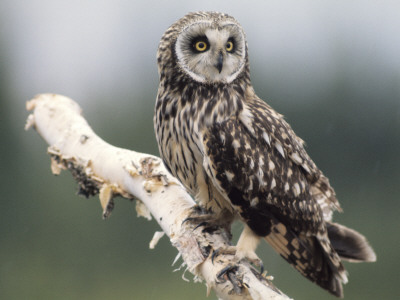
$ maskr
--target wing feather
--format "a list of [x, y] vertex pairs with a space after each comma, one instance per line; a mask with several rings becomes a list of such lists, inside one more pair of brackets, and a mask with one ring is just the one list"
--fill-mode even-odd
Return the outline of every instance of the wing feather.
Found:
[[[311, 193], [318, 202], [323, 212], [325, 221], [331, 221], [332, 217], [332, 211], [337, 210], [341, 211], [340, 205], [333, 189], [330, 185], [328, 180], [317, 167], [304, 149], [304, 141], [295, 134], [289, 124], [284, 120], [283, 116], [276, 112], [268, 105], [256, 96], [248, 101], [244, 108], [245, 113], [240, 115], [240, 120], [247, 119], [243, 124], [248, 128], [251, 126], [252, 128], [249, 132], [257, 139], [261, 136], [268, 136], [271, 140], [271, 146], [277, 148], [281, 155], [286, 156], [305, 173], [310, 189]], [[241, 117], [246, 115], [246, 118]]]
[[[320, 176], [320, 172], [306, 155], [301, 151], [302, 145], [288, 126], [276, 112], [263, 109], [264, 115], [260, 115], [254, 107], [250, 107], [238, 117], [233, 116], [223, 122], [216, 123], [203, 134], [204, 152], [204, 168], [216, 187], [227, 199], [239, 213], [249, 209], [256, 211], [261, 214], [266, 211], [272, 211], [287, 224], [299, 232], [310, 232], [317, 233], [323, 218], [323, 213], [318, 202], [312, 196], [310, 178]], [[317, 170], [310, 174], [292, 159], [286, 159], [292, 156], [297, 160], [301, 159], [308, 170]], [[287, 137], [278, 139], [275, 133], [277, 129]], [[241, 197], [232, 198], [237, 193]], [[318, 181], [317, 177], [314, 182]]]
[[346, 274], [339, 257], [332, 247], [327, 237], [326, 220], [331, 218], [332, 209], [339, 208], [334, 192], [329, 183], [304, 150], [303, 142], [295, 134], [281, 116], [260, 100], [245, 105], [243, 113], [211, 126], [203, 135], [204, 157], [203, 166], [214, 185], [246, 223], [256, 234], [265, 238], [277, 252], [305, 276], [338, 296], [342, 295], [341, 282], [346, 282]]

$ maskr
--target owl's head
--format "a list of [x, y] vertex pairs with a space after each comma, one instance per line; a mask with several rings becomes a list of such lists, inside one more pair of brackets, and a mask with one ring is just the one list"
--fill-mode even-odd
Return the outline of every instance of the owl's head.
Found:
[[[172, 55], [174, 62], [180, 69], [194, 80], [201, 83], [230, 83], [243, 71], [247, 60], [247, 51], [245, 34], [241, 26], [234, 18], [224, 14], [213, 12], [199, 12], [188, 14], [174, 24], [166, 31], [160, 44], [159, 52], [165, 49], [165, 40], [170, 43]], [[161, 62], [159, 58], [159, 68]]]

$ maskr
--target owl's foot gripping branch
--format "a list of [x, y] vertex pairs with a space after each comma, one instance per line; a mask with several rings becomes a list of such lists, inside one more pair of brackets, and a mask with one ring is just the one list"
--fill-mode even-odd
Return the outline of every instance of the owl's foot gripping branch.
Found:
[[[224, 230], [204, 231], [193, 222], [184, 222], [189, 216], [192, 208], [195, 204], [193, 200], [177, 180], [169, 174], [158, 157], [153, 156], [115, 147], [107, 143], [96, 135], [82, 116], [80, 107], [72, 100], [64, 96], [53, 94], [42, 94], [27, 102], [27, 109], [33, 112], [28, 118], [26, 128], [33, 127], [49, 145], [48, 152], [51, 158], [51, 169], [54, 174], [58, 174], [63, 170], [69, 170], [79, 184], [79, 193], [87, 197], [98, 194], [103, 210], [103, 218], [108, 218], [114, 206], [113, 198], [118, 195], [128, 199], [137, 199], [137, 211], [139, 215], [155, 219], [170, 239], [172, 245], [177, 248], [188, 270], [198, 279], [205, 281], [208, 294], [212, 288], [219, 299], [289, 299], [268, 280], [257, 273], [248, 261], [242, 260], [230, 266], [232, 255], [220, 254], [217, 259], [211, 260], [213, 250], [227, 247], [230, 241]], [[224, 270], [229, 265], [229, 271]]]

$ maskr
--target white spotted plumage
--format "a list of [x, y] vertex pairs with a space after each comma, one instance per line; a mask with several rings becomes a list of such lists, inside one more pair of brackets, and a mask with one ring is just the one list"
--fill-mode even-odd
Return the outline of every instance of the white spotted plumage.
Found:
[[264, 238], [278, 253], [306, 277], [337, 296], [343, 296], [342, 284], [348, 280], [341, 259], [356, 261], [375, 261], [375, 254], [362, 235], [341, 225], [331, 222], [333, 210], [341, 210], [334, 191], [326, 178], [306, 153], [303, 142], [280, 115], [256, 95], [251, 84], [246, 39], [243, 29], [233, 17], [215, 12], [198, 12], [189, 14], [176, 22], [164, 33], [159, 46], [157, 58], [160, 81], [156, 104], [154, 120], [155, 130], [161, 156], [169, 171], [176, 176], [201, 205], [213, 214], [218, 223], [228, 228], [236, 217], [245, 222], [245, 228], [237, 243], [237, 257], [258, 258], [254, 252], [260, 238]]

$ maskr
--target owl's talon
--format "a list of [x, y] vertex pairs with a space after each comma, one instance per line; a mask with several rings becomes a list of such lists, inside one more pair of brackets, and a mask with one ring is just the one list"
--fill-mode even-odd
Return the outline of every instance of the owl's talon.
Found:
[[229, 265], [223, 268], [217, 275], [217, 279], [221, 281], [218, 282], [222, 283], [226, 282], [228, 279], [232, 284], [233, 288], [236, 294], [240, 295], [242, 290], [243, 284], [240, 279], [236, 276], [236, 271], [238, 270], [238, 266], [229, 264]]
[[[229, 264], [229, 265], [225, 267], [217, 274], [217, 278], [220, 279], [222, 279], [223, 275], [226, 275], [231, 272], [235, 272], [236, 271], [238, 267], [234, 265]], [[221, 281], [223, 282], [227, 281], [225, 280], [226, 281]]]
[[207, 227], [205, 225], [209, 224], [208, 223], [204, 221], [202, 222], [195, 226], [196, 227], [192, 230], [194, 231], [200, 227], [202, 226]]
[[252, 258], [244, 256], [245, 257], [237, 257], [237, 247], [235, 246], [229, 246], [225, 248], [220, 248], [213, 250], [213, 252], [211, 256], [211, 260], [214, 265], [214, 261], [217, 256], [225, 254], [226, 255], [235, 255], [234, 260], [238, 262], [242, 260], [243, 259], [247, 259], [253, 267], [258, 268], [260, 268], [259, 274], [263, 274], [264, 270], [264, 266], [262, 260], [257, 257], [258, 258]]
[[213, 251], [211, 258], [212, 264], [214, 264], [214, 258], [219, 255], [219, 250], [217, 249]]
[[[248, 257], [246, 258], [259, 274], [262, 275], [265, 269], [264, 268], [263, 262], [259, 258], [255, 259], [253, 259]], [[259, 268], [259, 271], [256, 269]]]
[[264, 272], [264, 266], [262, 261], [260, 259], [260, 267], [259, 265], [260, 269], [260, 274], [262, 275]]
[[214, 249], [211, 257], [212, 263], [214, 263], [214, 259], [218, 256], [222, 254], [229, 255], [235, 255], [236, 253], [236, 247], [234, 246], [228, 246], [224, 248], [222, 248]]
[[194, 227], [193, 231], [199, 228], [200, 227], [204, 227], [203, 232], [206, 232], [211, 233], [215, 231], [219, 228], [223, 226], [223, 224], [220, 224], [220, 220], [216, 217], [216, 215], [206, 211], [205, 209], [200, 206], [193, 206], [190, 212], [188, 217], [183, 220], [182, 225], [187, 222], [191, 223], [195, 226]]
[[203, 227], [202, 233], [212, 233], [219, 229], [220, 227], [219, 225], [215, 224], [213, 224], [217, 222], [213, 221], [213, 217], [207, 216], [199, 216], [197, 217], [189, 217], [184, 220], [183, 219], [182, 225], [187, 222], [189, 222], [196, 226], [193, 228], [193, 232], [194, 231], [200, 227]]
[[[204, 223], [210, 218], [207, 214], [204, 209], [197, 205], [195, 205], [189, 210], [191, 210], [188, 217], [183, 220], [181, 225], [182, 225], [187, 222], [193, 223], [197, 222]], [[196, 230], [198, 226], [201, 226], [199, 225], [195, 228]]]

